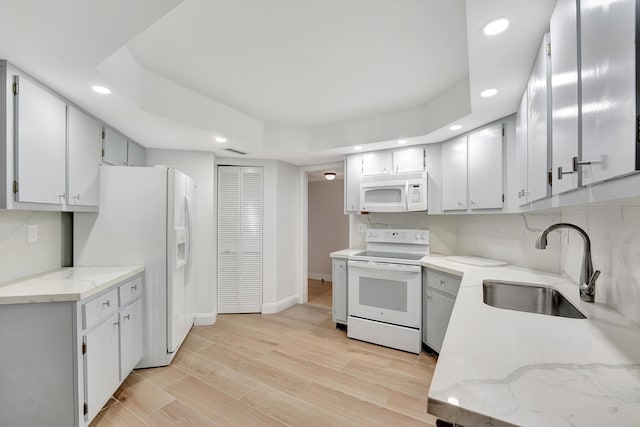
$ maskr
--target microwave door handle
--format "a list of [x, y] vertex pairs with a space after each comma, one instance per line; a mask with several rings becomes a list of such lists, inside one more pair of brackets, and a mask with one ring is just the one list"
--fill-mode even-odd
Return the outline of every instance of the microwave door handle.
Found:
[[405, 181], [405, 201], [406, 209], [408, 212], [409, 208], [409, 181]]

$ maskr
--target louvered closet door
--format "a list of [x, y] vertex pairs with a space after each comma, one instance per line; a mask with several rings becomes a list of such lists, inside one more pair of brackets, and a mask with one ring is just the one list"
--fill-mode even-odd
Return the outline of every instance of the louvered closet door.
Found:
[[262, 186], [262, 168], [248, 168], [220, 166], [218, 172], [218, 312], [223, 313], [245, 313], [261, 311], [262, 291], [262, 215], [263, 209]]

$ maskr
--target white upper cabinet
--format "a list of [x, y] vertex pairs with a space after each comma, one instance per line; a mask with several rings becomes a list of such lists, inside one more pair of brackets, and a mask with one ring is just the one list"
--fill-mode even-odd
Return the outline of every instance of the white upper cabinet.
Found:
[[579, 80], [577, 15], [577, 0], [558, 0], [551, 18], [550, 29], [551, 63], [552, 141], [552, 169], [553, 177], [552, 194], [558, 194], [579, 187], [578, 175], [574, 170], [573, 157], [578, 158], [579, 139], [578, 78]]
[[402, 173], [423, 171], [425, 168], [424, 151], [424, 147], [410, 147], [408, 148], [396, 150], [392, 152], [393, 170], [394, 173]]
[[101, 154], [101, 137], [102, 127], [100, 122], [77, 109], [70, 106], [68, 112], [68, 205], [98, 206], [99, 200], [99, 169]]
[[38, 84], [23, 76], [16, 76], [14, 78], [14, 119], [17, 126], [14, 130], [16, 165], [15, 175], [17, 183], [16, 201], [23, 202], [54, 204], [63, 204], [65, 200], [65, 179], [66, 125], [66, 104]]
[[502, 124], [497, 124], [472, 133], [468, 137], [469, 191], [470, 209], [502, 209], [504, 202], [503, 173], [503, 129]]
[[126, 137], [105, 126], [103, 136], [103, 152], [102, 159], [104, 163], [116, 166], [123, 166], [127, 164], [127, 156], [128, 142]]
[[526, 87], [516, 114], [516, 166], [517, 170], [516, 174], [517, 180], [517, 197], [520, 205], [528, 203], [528, 168], [527, 150], [528, 140], [528, 91]]
[[529, 201], [534, 201], [549, 196], [551, 188], [547, 177], [551, 167], [550, 158], [551, 127], [550, 120], [550, 98], [549, 94], [550, 84], [550, 58], [548, 54], [549, 35], [546, 34], [539, 49], [527, 87], [528, 91], [528, 107], [527, 111], [528, 121], [527, 132], [528, 136], [527, 140], [528, 178]]
[[388, 174], [393, 172], [393, 155], [391, 151], [376, 151], [363, 154], [362, 169], [362, 175], [367, 175]]
[[585, 0], [580, 2], [581, 47], [582, 115], [582, 161], [592, 163], [581, 167], [582, 184], [589, 184], [633, 171], [636, 167], [636, 90], [635, 83], [636, 73], [635, 42], [636, 0], [623, 0], [603, 2]]
[[357, 214], [359, 210], [360, 179], [362, 172], [362, 155], [358, 154], [345, 156], [345, 160], [344, 197], [345, 214]]
[[442, 208], [444, 211], [457, 210], [466, 210], [467, 208], [467, 143], [467, 137], [465, 136], [442, 144]]
[[132, 141], [128, 141], [127, 148], [127, 162], [126, 162], [128, 166], [145, 166], [145, 148], [138, 144]]

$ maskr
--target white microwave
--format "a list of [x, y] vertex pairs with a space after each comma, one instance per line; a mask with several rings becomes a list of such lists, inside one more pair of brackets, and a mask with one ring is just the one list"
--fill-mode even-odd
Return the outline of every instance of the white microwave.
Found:
[[427, 171], [419, 172], [378, 175], [362, 176], [360, 186], [360, 212], [394, 212], [427, 211]]

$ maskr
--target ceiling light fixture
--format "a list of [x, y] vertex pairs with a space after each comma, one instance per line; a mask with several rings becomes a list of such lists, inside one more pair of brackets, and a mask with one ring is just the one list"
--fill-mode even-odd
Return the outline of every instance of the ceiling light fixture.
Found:
[[492, 21], [485, 25], [482, 30], [485, 35], [490, 36], [496, 35], [501, 33], [505, 31], [509, 27], [510, 23], [508, 19], [504, 18], [500, 18]]
[[490, 88], [492, 89], [487, 89], [480, 92], [480, 96], [484, 98], [487, 98], [495, 96], [498, 92], [498, 90], [494, 88]]
[[111, 91], [110, 89], [103, 86], [95, 85], [94, 85], [91, 87], [93, 91], [97, 93], [106, 95], [111, 93]]
[[454, 131], [460, 130], [462, 127], [462, 125], [456, 124], [451, 126], [450, 125], [449, 130]]
[[407, 143], [408, 141], [405, 139], [401, 139], [397, 141], [398, 144], [403, 145]]
[[362, 150], [363, 148], [362, 146], [358, 145], [357, 145], [353, 147], [353, 150], [358, 151]]
[[336, 173], [334, 172], [325, 172], [324, 175], [325, 178], [330, 181], [334, 180], [336, 177]]
[[223, 143], [227, 142], [227, 139], [223, 137], [215, 137], [215, 141], [219, 143]]

